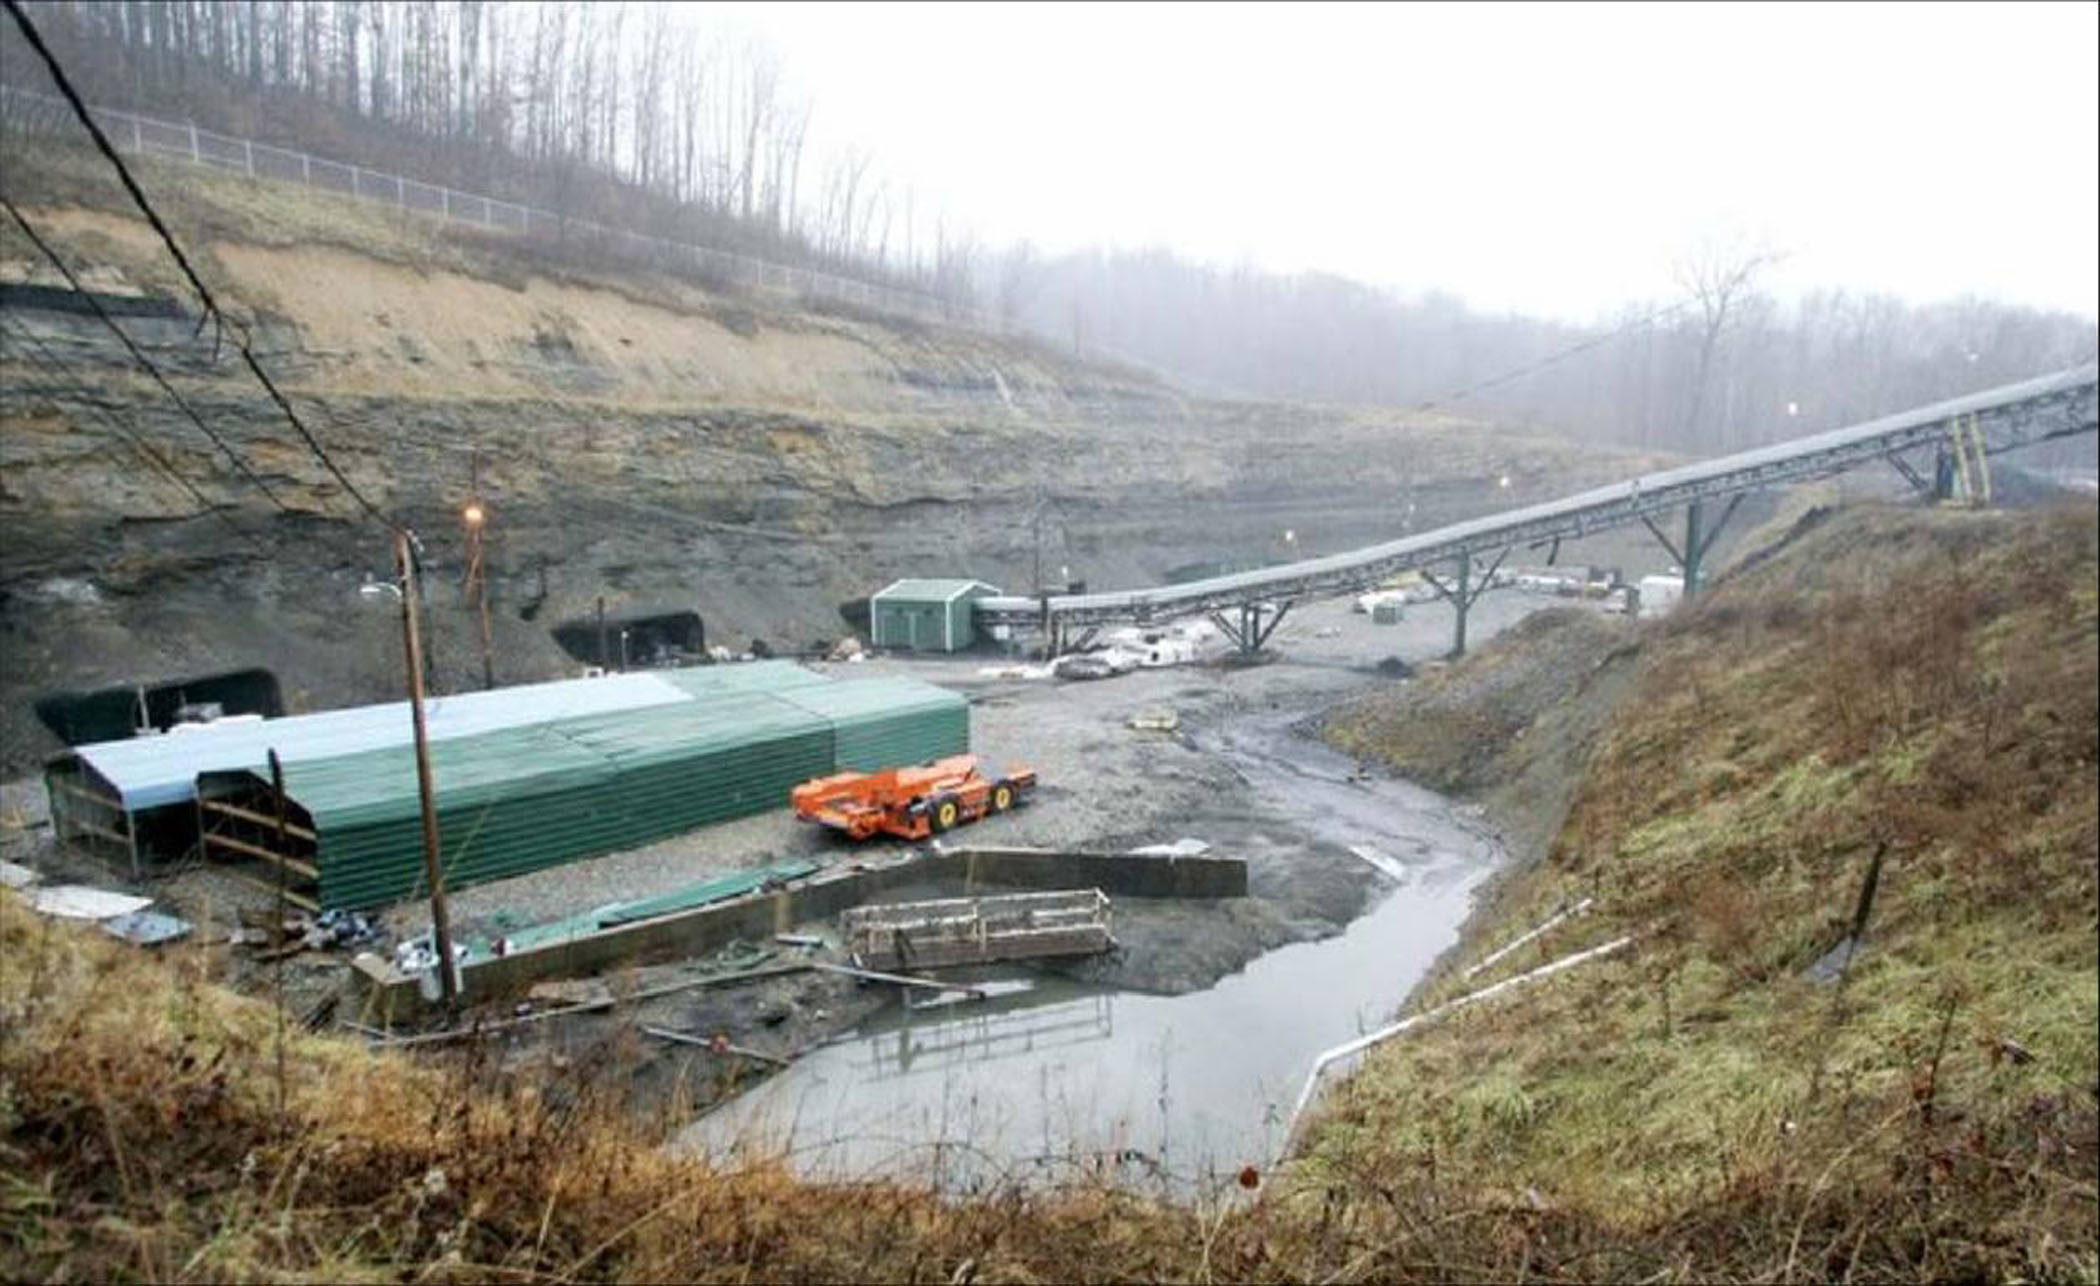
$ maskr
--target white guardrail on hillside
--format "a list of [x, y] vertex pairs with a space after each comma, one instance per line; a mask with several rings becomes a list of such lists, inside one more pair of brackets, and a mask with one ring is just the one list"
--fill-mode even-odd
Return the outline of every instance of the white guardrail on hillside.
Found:
[[[287, 181], [487, 229], [532, 235], [601, 237], [633, 253], [665, 259], [750, 288], [831, 299], [921, 319], [984, 326], [986, 321], [971, 311], [955, 308], [932, 296], [761, 259], [687, 242], [673, 241], [559, 215], [554, 212], [211, 131], [112, 109], [92, 107], [91, 112], [116, 149], [137, 155], [171, 159], [255, 178]], [[10, 128], [60, 135], [79, 127], [70, 107], [61, 97], [0, 86], [0, 122]]]

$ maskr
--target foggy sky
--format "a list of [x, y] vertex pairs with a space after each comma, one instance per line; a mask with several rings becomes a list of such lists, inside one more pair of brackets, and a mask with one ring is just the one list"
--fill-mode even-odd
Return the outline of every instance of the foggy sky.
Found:
[[1765, 282], [1777, 292], [1830, 285], [1928, 300], [1969, 293], [2095, 315], [2100, 276], [2098, 5], [1247, 5], [739, 4], [704, 6], [776, 46], [792, 83], [815, 100], [812, 153], [857, 142], [896, 187], [915, 186], [923, 239], [936, 209], [996, 244], [1029, 237], [1045, 250], [1161, 244], [1209, 262], [1330, 271], [1411, 293], [1444, 288], [1478, 306], [1587, 320], [1632, 298], [1674, 297], [1670, 266], [1704, 242], [1762, 242], [1790, 256]]

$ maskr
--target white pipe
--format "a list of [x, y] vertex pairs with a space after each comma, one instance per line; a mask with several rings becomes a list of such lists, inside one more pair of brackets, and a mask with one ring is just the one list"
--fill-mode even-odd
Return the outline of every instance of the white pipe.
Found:
[[1501, 992], [1619, 951], [1635, 940], [1631, 934], [1596, 947], [1575, 953], [1525, 973], [1459, 997], [1424, 1013], [1408, 1017], [1377, 1031], [1325, 1051], [1317, 1057], [1288, 1121], [1283, 1143], [1276, 1159], [1279, 1164], [1290, 1152], [1300, 1119], [1313, 1097], [1326, 1069], [1334, 1063], [1409, 1030], [1415, 1026]]
[[1570, 917], [1584, 913], [1594, 902], [1594, 898], [1586, 898], [1554, 915], [1539, 925], [1515, 939], [1464, 971], [1460, 977], [1469, 978], [1495, 964], [1528, 943], [1539, 937]]

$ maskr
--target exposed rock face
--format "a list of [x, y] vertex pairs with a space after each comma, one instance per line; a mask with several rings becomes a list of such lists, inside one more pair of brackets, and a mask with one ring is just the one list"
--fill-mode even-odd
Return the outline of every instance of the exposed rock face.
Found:
[[[478, 480], [490, 513], [488, 548], [498, 678], [524, 681], [573, 668], [547, 631], [605, 598], [610, 611], [698, 609], [715, 641], [807, 647], [845, 631], [837, 607], [899, 575], [966, 575], [1021, 591], [1066, 569], [1096, 588], [1151, 583], [1176, 566], [1281, 558], [1288, 528], [1302, 554], [1350, 547], [1426, 526], [1621, 475], [1640, 463], [1441, 418], [1189, 399], [1146, 373], [1075, 360], [1031, 343], [726, 298], [631, 273], [536, 275], [523, 253], [440, 242], [438, 230], [335, 209], [333, 245], [284, 246], [226, 237], [198, 240], [199, 257], [230, 310], [252, 319], [264, 363], [359, 491], [426, 541], [431, 628], [440, 691], [479, 684], [479, 633], [462, 588], [464, 544], [457, 511]], [[0, 370], [0, 625], [8, 657], [0, 705], [6, 768], [18, 769], [54, 745], [28, 712], [38, 694], [252, 665], [277, 670], [294, 711], [386, 698], [399, 690], [398, 628], [388, 601], [357, 592], [366, 577], [389, 575], [389, 540], [326, 471], [232, 354], [189, 321], [131, 317], [122, 323], [285, 507], [278, 509], [131, 362], [94, 318], [48, 309], [10, 309]], [[33, 211], [71, 259], [152, 289], [167, 280], [141, 225], [68, 205]], [[125, 433], [149, 443], [219, 507], [212, 514], [145, 460]], [[193, 193], [185, 216], [211, 229], [229, 216]], [[0, 251], [19, 271], [27, 248], [7, 240]]]

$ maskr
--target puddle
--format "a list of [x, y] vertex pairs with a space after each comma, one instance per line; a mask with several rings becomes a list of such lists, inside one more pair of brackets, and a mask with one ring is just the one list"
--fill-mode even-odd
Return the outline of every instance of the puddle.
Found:
[[1338, 936], [1274, 950], [1204, 991], [1174, 996], [1142, 995], [1049, 977], [980, 1001], [916, 1010], [895, 1007], [687, 1127], [678, 1144], [715, 1154], [783, 1154], [806, 1176], [914, 1178], [957, 1192], [1010, 1180], [1055, 1181], [1084, 1171], [1183, 1189], [1271, 1160], [1282, 1139], [1288, 1112], [1317, 1053], [1383, 1024], [1457, 935], [1474, 889], [1502, 857], [1493, 836], [1449, 800], [1399, 781], [1353, 781], [1350, 760], [1285, 732], [1282, 719], [1246, 720], [1198, 741], [1241, 768], [1262, 811], [1319, 846], [1375, 848], [1400, 879], [1380, 875], [1376, 902]]

